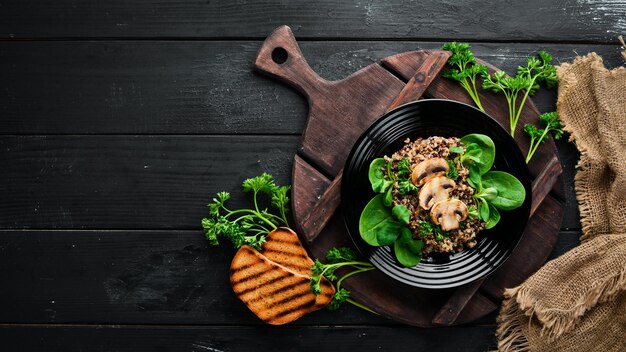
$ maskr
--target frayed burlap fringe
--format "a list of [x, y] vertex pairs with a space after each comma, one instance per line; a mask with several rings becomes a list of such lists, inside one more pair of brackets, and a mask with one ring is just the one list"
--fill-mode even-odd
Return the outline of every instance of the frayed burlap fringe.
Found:
[[[573, 329], [587, 311], [599, 304], [612, 300], [623, 291], [626, 290], [626, 266], [622, 271], [597, 285], [578, 299], [571, 309], [555, 309], [545, 306], [532, 295], [527, 287], [523, 286], [505, 290], [504, 294], [505, 298], [497, 321], [499, 326], [496, 333], [499, 341], [498, 345], [499, 351], [508, 351], [521, 352], [530, 351], [527, 336], [524, 332], [528, 329], [528, 325], [532, 323], [532, 319], [536, 318], [541, 324], [541, 336], [545, 336], [548, 342], [552, 341]], [[521, 310], [524, 314], [519, 314]]]
[[505, 298], [498, 320], [498, 351], [526, 352], [531, 351], [603, 351], [626, 351], [626, 249], [626, 212], [619, 206], [626, 203], [626, 156], [621, 149], [626, 138], [626, 101], [626, 68], [607, 70], [598, 55], [592, 53], [584, 57], [576, 58], [572, 64], [563, 64], [557, 70], [561, 79], [557, 109], [572, 142], [576, 144], [581, 154], [575, 179], [576, 196], [579, 204], [583, 234], [580, 246], [548, 263], [521, 285], [503, 292]]
[[505, 290], [504, 295], [505, 296], [500, 313], [497, 319], [498, 327], [495, 334], [498, 338], [498, 351], [526, 352], [530, 351], [528, 338], [524, 333], [530, 320], [525, 318], [525, 315], [519, 314], [518, 304], [516, 300], [512, 298], [517, 294], [518, 288], [514, 288]]

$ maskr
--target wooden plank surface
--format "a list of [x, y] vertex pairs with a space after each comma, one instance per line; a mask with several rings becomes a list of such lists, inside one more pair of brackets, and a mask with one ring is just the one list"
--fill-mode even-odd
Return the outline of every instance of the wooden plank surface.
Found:
[[[338, 312], [319, 311], [288, 327], [264, 327], [230, 292], [226, 271], [233, 249], [208, 247], [198, 227], [210, 196], [220, 190], [232, 191], [234, 208], [248, 203], [239, 190], [241, 180], [267, 170], [282, 183], [290, 182], [293, 157], [307, 117], [307, 102], [297, 93], [251, 72], [251, 65], [262, 39], [278, 25], [290, 24], [312, 69], [328, 80], [338, 80], [389, 55], [421, 48], [434, 50], [444, 41], [471, 39], [477, 56], [510, 72], [535, 50], [548, 49], [561, 63], [592, 50], [600, 53], [609, 67], [623, 65], [615, 37], [626, 32], [626, 5], [622, 0], [506, 3], [486, 5], [485, 1], [314, 1], [310, 2], [276, 1], [66, 1], [0, 1], [0, 232], [0, 337], [4, 351], [165, 351], [308, 350], [483, 351], [494, 349], [495, 314], [467, 326], [444, 329], [413, 329], [346, 305]], [[557, 143], [564, 170], [566, 209], [552, 259], [577, 245], [580, 227], [572, 180], [578, 155], [574, 146], [564, 141]], [[541, 90], [534, 100], [540, 111], [554, 110], [555, 94]]]
[[[119, 324], [171, 324], [264, 325], [252, 315], [231, 291], [228, 279], [228, 268], [234, 251], [227, 242], [221, 247], [209, 247], [200, 230], [189, 231], [147, 230], [140, 231], [122, 230], [111, 231], [23, 230], [0, 230], [0, 283], [0, 324], [30, 323], [47, 324], [90, 323]], [[391, 321], [347, 304], [336, 312], [322, 310], [305, 316], [293, 324], [300, 326], [325, 325], [398, 325]], [[561, 232], [555, 250], [550, 257], [558, 256], [578, 243], [579, 232]], [[493, 324], [495, 317], [491, 316], [478, 322]]]
[[52, 327], [30, 326], [1, 326], [0, 337], [4, 346], [17, 351], [75, 352], [82, 351], [127, 351], [132, 352], [155, 351], [160, 352], [179, 351], [200, 352], [255, 351], [311, 352], [328, 351], [343, 351], [357, 348], [361, 351], [395, 351], [399, 352], [430, 351], [463, 352], [483, 352], [496, 347], [492, 326], [478, 326], [457, 328], [419, 329], [403, 326], [390, 327], [368, 326], [275, 327], [223, 326], [206, 327], [192, 326], [173, 327], [127, 326], [66, 326]]
[[[293, 156], [298, 146], [299, 136], [190, 136], [168, 135], [159, 136], [105, 135], [49, 135], [45, 136], [0, 136], [0, 200], [0, 228], [100, 229], [197, 229], [201, 218], [207, 211], [206, 204], [218, 191], [229, 191], [233, 194], [232, 207], [247, 205], [246, 197], [240, 190], [241, 181], [265, 171], [273, 174], [282, 185], [290, 182]], [[565, 212], [564, 229], [580, 229], [573, 189], [573, 170], [576, 158], [571, 149], [565, 148], [566, 171], [565, 186], [568, 203]]]
[[521, 2], [447, 1], [368, 1], [356, 0], [340, 1], [322, 0], [305, 2], [277, 0], [261, 1], [195, 1], [189, 0], [173, 1], [119, 1], [109, 0], [96, 2], [63, 0], [58, 1], [39, 0], [35, 1], [14, 1], [3, 5], [0, 14], [0, 38], [96, 37], [119, 38], [135, 37], [162, 38], [178, 37], [189, 38], [262, 38], [277, 26], [284, 24], [292, 26], [301, 38], [403, 38], [408, 39], [431, 38], [467, 38], [500, 41], [615, 41], [617, 36], [626, 31], [626, 7], [624, 1], [551, 1], [533, 0]]
[[[380, 64], [372, 64], [341, 80], [333, 83], [322, 79], [310, 68], [302, 54], [289, 27], [281, 26], [272, 32], [264, 42], [256, 57], [255, 68], [291, 86], [304, 94], [309, 104], [308, 118], [298, 153], [319, 171], [334, 179], [331, 185], [318, 199], [318, 206], [307, 208], [295, 207], [293, 216], [297, 228], [309, 243], [308, 249], [318, 258], [333, 247], [338, 246], [339, 238], [346, 236], [344, 226], [333, 227], [332, 222], [323, 228], [328, 223], [338, 203], [338, 178], [337, 171], [344, 164], [348, 150], [344, 146], [353, 144], [362, 131], [380, 116], [387, 105], [387, 111], [398, 105], [422, 98], [423, 93], [432, 98], [445, 98], [472, 104], [466, 93], [454, 82], [439, 76], [451, 53], [444, 51], [410, 51], [383, 59]], [[419, 327], [454, 325], [462, 311], [474, 311], [475, 317], [466, 316], [467, 321], [472, 321], [496, 310], [498, 306], [487, 299], [477, 299], [476, 290], [483, 281], [455, 290], [451, 295], [447, 292], [438, 292], [410, 289], [387, 277], [368, 273], [353, 279], [344, 286], [381, 315]], [[556, 184], [562, 172], [554, 142], [551, 138], [535, 156], [529, 167], [533, 180], [533, 200], [530, 213], [533, 220], [514, 256], [506, 263], [516, 263], [505, 270], [507, 280], [490, 280], [500, 291], [520, 283], [531, 273], [541, 267], [552, 250], [557, 238], [562, 217], [562, 205], [556, 202], [546, 207], [542, 202], [551, 189], [560, 198], [564, 198], [562, 182]], [[309, 177], [299, 162], [293, 165], [293, 200], [297, 203], [307, 204], [310, 199], [309, 190], [324, 187], [317, 176]], [[502, 96], [481, 92], [481, 99], [487, 113], [507, 129], [510, 122]], [[533, 102], [528, 102], [520, 117], [520, 127], [527, 123], [535, 123], [540, 114]], [[517, 143], [523, 153], [528, 152], [528, 138], [518, 134]], [[400, 92], [398, 78], [387, 71], [380, 73], [382, 65], [395, 73], [407, 83]], [[320, 232], [332, 240], [314, 240]], [[274, 54], [281, 49], [284, 59], [278, 60]], [[500, 70], [487, 64], [491, 73]], [[311, 227], [309, 220], [312, 214], [316, 220]], [[442, 305], [438, 312], [430, 309]], [[540, 204], [540, 211], [532, 217]], [[527, 260], [531, 253], [534, 261]], [[397, 96], [392, 102], [387, 98]]]
[[241, 190], [241, 181], [264, 172], [272, 173], [281, 185], [289, 182], [291, 163], [298, 141], [298, 136], [250, 136], [234, 138], [230, 136], [6, 136], [0, 137], [0, 198], [0, 227], [6, 228], [129, 229], [199, 229], [201, 217], [208, 215], [207, 203], [220, 191], [230, 191], [233, 196], [232, 207], [251, 205], [250, 200]]
[[[234, 67], [217, 77], [208, 75], [208, 79], [192, 70], [183, 74], [175, 67], [189, 67], [192, 61], [181, 44], [172, 42], [124, 43], [25, 43], [4, 43], [0, 52], [2, 76], [9, 78], [0, 94], [0, 105], [3, 121], [0, 128], [2, 134], [61, 133], [163, 133], [262, 133], [299, 134], [306, 116], [306, 103], [289, 89], [252, 74], [244, 64], [252, 60], [258, 43], [186, 43], [194, 47], [187, 52], [225, 52], [229, 58], [239, 52], [239, 59], [229, 63], [221, 63], [217, 54], [210, 72], [222, 72], [219, 68]], [[305, 55], [313, 55], [312, 68], [331, 79], [337, 79], [394, 51], [396, 43], [352, 43], [341, 50], [339, 43], [306, 43], [302, 45]], [[3, 227], [72, 227], [66, 216], [57, 217], [62, 211], [64, 196], [55, 199], [59, 210], [55, 213], [35, 213], [37, 204], [46, 193], [37, 193], [37, 199], [20, 198], [12, 199], [8, 209], [20, 209], [19, 215]], [[183, 80], [175, 78], [180, 74], [200, 78], [190, 93], [206, 84], [214, 84], [219, 94], [211, 96], [212, 89], [200, 96], [197, 101], [210, 101], [219, 106], [205, 114], [201, 103], [194, 112], [185, 110], [193, 99], [171, 99], [172, 106], [167, 107], [168, 81], [174, 86]], [[563, 229], [580, 229], [572, 181], [577, 154], [573, 145], [560, 141], [559, 147], [565, 173], [566, 209]], [[511, 69], [535, 48], [528, 44], [519, 45], [514, 51], [500, 49], [494, 45], [475, 45], [477, 54]], [[71, 154], [79, 161], [85, 161], [79, 150], [71, 150], [70, 143], [57, 150], [40, 151], [39, 160], [49, 167], [52, 175], [63, 172], [63, 168], [71, 165], [63, 158]], [[604, 55], [608, 65], [617, 65], [620, 59], [615, 46], [593, 46], [561, 45], [555, 52], [560, 61], [569, 60], [574, 53], [595, 50]], [[115, 214], [109, 226], [124, 226], [117, 221], [132, 222], [132, 228], [159, 227], [158, 221], [120, 218]], [[142, 60], [138, 57], [132, 69], [123, 69], [125, 60], [137, 56], [144, 57], [140, 52], [156, 58], [152, 68], [149, 61], [144, 71], [136, 69]], [[554, 93], [541, 92], [535, 99], [541, 111], [554, 109]], [[26, 164], [11, 165], [16, 159], [15, 149], [3, 142], [12, 153], [4, 153], [1, 160], [4, 166], [29, 168]], [[188, 216], [185, 224], [162, 222], [162, 226], [188, 229], [196, 223]], [[272, 165], [258, 165], [281, 175], [286, 182], [290, 178], [271, 160]], [[233, 84], [240, 89], [223, 88], [229, 75], [235, 71], [239, 73]], [[271, 156], [274, 161], [279, 155], [281, 162], [289, 163], [288, 150], [294, 150], [295, 146]], [[70, 67], [79, 64], [86, 59], [82, 73], [69, 75]], [[100, 228], [96, 217], [76, 226]], [[32, 164], [41, 168], [24, 170], [26, 176], [33, 176], [45, 166]], [[21, 177], [17, 177], [18, 188], [31, 189], [37, 184], [19, 184]], [[97, 216], [109, 217], [106, 211], [100, 213], [102, 204], [96, 202]], [[114, 47], [111, 56], [98, 59], [98, 53], [107, 51]], [[207, 197], [222, 188], [207, 188]], [[31, 219], [36, 216], [41, 220], [20, 224], [21, 220]], [[184, 153], [189, 143], [175, 145]], [[254, 89], [244, 88], [244, 82], [252, 82]], [[36, 48], [42, 52], [41, 56], [30, 55]], [[43, 56], [49, 59], [48, 67], [43, 68]], [[398, 52], [412, 44], [400, 43]], [[85, 193], [90, 189], [78, 189], [72, 186], [72, 190]], [[5, 182], [13, 182], [8, 174], [4, 174]], [[170, 74], [157, 73], [157, 68], [167, 66], [161, 70]], [[149, 198], [160, 194], [142, 195]], [[242, 171], [230, 170], [231, 175]], [[151, 55], [159, 51], [165, 55]], [[54, 179], [47, 179], [47, 183], [54, 183]], [[142, 103], [148, 113], [142, 112]], [[46, 142], [36, 138], [43, 146]], [[138, 158], [151, 158], [147, 154]], [[37, 146], [30, 151], [36, 154]], [[116, 168], [118, 161], [111, 160]], [[196, 197], [206, 197], [197, 192]], [[242, 52], [236, 48], [248, 48]], [[142, 209], [133, 209], [140, 214]], [[131, 153], [142, 153], [135, 149]], [[226, 187], [237, 186], [230, 183]]]
[[[302, 133], [307, 115], [307, 103], [294, 90], [253, 72], [251, 68], [261, 41], [213, 42], [193, 41], [33, 42], [0, 42], [0, 75], [3, 87], [0, 91], [0, 134], [296, 134]], [[419, 49], [437, 49], [444, 42], [389, 42], [371, 41], [322, 42], [300, 42], [303, 54], [315, 72], [329, 80], [341, 79], [366, 66], [398, 53]], [[623, 61], [617, 45], [511, 44], [473, 43], [473, 50], [477, 56], [508, 72], [525, 62], [525, 58], [540, 49], [547, 49], [554, 55], [556, 63], [571, 61], [576, 55], [594, 51], [602, 55], [608, 66], [620, 66]], [[554, 110], [556, 93], [542, 90], [532, 99], [541, 112]]]

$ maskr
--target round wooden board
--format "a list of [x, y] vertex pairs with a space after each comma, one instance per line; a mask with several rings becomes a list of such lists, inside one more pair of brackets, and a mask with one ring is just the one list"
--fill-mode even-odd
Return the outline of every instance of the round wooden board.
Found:
[[[293, 167], [293, 214], [298, 232], [306, 242], [312, 255], [321, 259], [331, 247], [353, 245], [345, 229], [341, 215], [329, 199], [338, 200], [337, 192], [344, 162], [353, 144], [363, 130], [395, 104], [406, 83], [420, 82], [423, 86], [415, 98], [439, 98], [455, 100], [472, 104], [466, 93], [456, 82], [440, 77], [442, 51], [415, 51], [388, 57], [379, 64], [372, 64], [339, 81], [327, 81], [319, 77], [306, 62], [289, 28], [283, 25], [270, 34], [257, 54], [255, 68], [293, 86], [306, 96], [309, 102], [309, 117]], [[533, 195], [541, 193], [540, 202], [534, 205], [536, 211], [529, 221], [519, 246], [507, 261], [495, 272], [483, 280], [453, 289], [441, 290], [429, 290], [412, 287], [393, 280], [377, 270], [356, 275], [343, 283], [355, 299], [390, 319], [421, 327], [463, 324], [482, 317], [498, 308], [504, 288], [516, 286], [543, 265], [555, 245], [563, 215], [563, 204], [558, 200], [563, 198], [562, 180], [555, 182], [534, 182]], [[537, 152], [529, 166], [532, 175], [539, 178], [556, 180], [561, 171], [554, 141], [548, 140]], [[506, 101], [502, 96], [482, 91], [481, 100], [486, 111], [504, 127], [508, 129], [508, 113]], [[539, 113], [532, 101], [528, 101], [521, 114], [516, 140], [524, 155], [528, 148], [528, 140], [520, 130], [524, 123], [537, 121]], [[487, 64], [491, 71], [498, 69]]]

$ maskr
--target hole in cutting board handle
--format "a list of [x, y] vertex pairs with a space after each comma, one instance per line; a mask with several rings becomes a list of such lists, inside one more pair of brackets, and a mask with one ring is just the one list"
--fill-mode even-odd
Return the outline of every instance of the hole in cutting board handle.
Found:
[[288, 53], [285, 49], [281, 47], [278, 47], [273, 50], [271, 55], [272, 59], [275, 63], [280, 65], [286, 62], [288, 58]]

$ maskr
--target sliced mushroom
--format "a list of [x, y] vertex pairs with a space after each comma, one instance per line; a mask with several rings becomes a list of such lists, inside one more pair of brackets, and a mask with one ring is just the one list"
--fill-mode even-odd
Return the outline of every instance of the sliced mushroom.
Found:
[[443, 231], [449, 231], [458, 229], [460, 226], [460, 221], [466, 220], [468, 213], [468, 209], [465, 203], [457, 199], [448, 199], [437, 203], [433, 206], [430, 213], [433, 223], [440, 225]]
[[418, 164], [413, 168], [412, 175], [412, 181], [417, 187], [421, 186], [427, 182], [434, 177], [439, 176], [445, 175], [448, 170], [449, 170], [449, 166], [446, 160], [442, 158], [431, 158], [423, 161]]
[[419, 204], [422, 208], [427, 210], [431, 208], [435, 203], [445, 200], [449, 198], [449, 193], [455, 185], [454, 181], [443, 176], [437, 176], [430, 179], [420, 190], [418, 196], [419, 200]]

